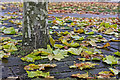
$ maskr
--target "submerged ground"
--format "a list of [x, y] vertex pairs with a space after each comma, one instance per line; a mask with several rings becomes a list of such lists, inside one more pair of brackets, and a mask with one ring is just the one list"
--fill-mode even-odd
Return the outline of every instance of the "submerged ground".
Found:
[[[53, 45], [51, 45], [53, 52], [48, 51], [45, 52], [50, 54], [45, 56], [47, 58], [40, 60], [31, 61], [27, 58], [26, 60], [25, 56], [26, 56], [32, 52], [32, 49], [30, 50], [25, 47], [21, 47], [21, 43], [22, 35], [21, 37], [22, 27], [22, 21], [23, 17], [22, 12], [22, 8], [21, 3], [17, 3], [19, 4], [17, 8], [11, 4], [3, 4], [3, 6], [8, 8], [3, 8], [2, 12], [0, 13], [1, 15], [1, 27], [0, 25], [1, 33], [1, 42], [3, 43], [0, 43], [1, 54], [3, 54], [3, 50], [5, 55], [3, 56], [2, 63], [2, 77], [3, 79], [13, 77], [11, 78], [15, 78], [19, 76], [19, 79], [29, 80], [30, 79], [25, 70], [24, 69], [25, 66], [31, 64], [56, 64], [57, 66], [53, 68], [45, 68], [47, 69], [43, 72], [50, 72], [50, 76], [54, 76], [56, 79], [60, 79], [69, 78], [73, 80], [78, 78], [72, 78], [71, 75], [74, 74], [80, 73], [81, 74], [86, 74], [81, 76], [79, 75], [72, 76], [75, 77], [88, 79], [86, 78], [112, 78], [116, 79], [120, 78], [119, 74], [118, 74], [120, 70], [120, 65], [119, 61], [120, 57], [120, 50], [119, 45], [120, 43], [118, 38], [119, 36], [119, 26], [118, 21], [117, 14], [109, 14], [105, 15], [99, 14], [86, 14], [68, 13], [70, 14], [64, 13], [52, 13], [48, 15], [49, 17], [48, 25], [49, 29], [49, 34], [51, 35], [52, 39], [51, 43], [56, 43]], [[81, 66], [84, 68], [86, 67], [86, 65], [84, 66], [80, 65], [84, 62], [93, 62], [91, 63], [100, 64], [93, 67], [93, 66], [89, 69], [90, 68], [84, 69], [79, 69]], [[14, 31], [13, 32], [4, 29], [12, 27], [15, 29], [10, 29]], [[70, 66], [73, 65], [78, 67], [77, 69], [76, 67], [72, 69], [71, 70]], [[10, 49], [9, 43], [13, 43], [14, 43]], [[98, 73], [102, 71], [111, 71], [109, 72], [104, 72], [100, 74]], [[48, 57], [52, 55], [54, 57], [53, 61], [51, 57]], [[40, 52], [38, 56], [43, 56]], [[10, 56], [7, 58], [3, 57], [5, 56]], [[88, 73], [89, 77], [84, 75], [88, 75], [85, 73]], [[83, 50], [79, 50], [80, 47]], [[9, 8], [10, 5], [13, 7]], [[97, 17], [95, 18], [90, 18], [92, 17]], [[21, 58], [25, 58], [23, 59], [21, 61]], [[5, 38], [5, 37], [9, 37], [10, 38]], [[112, 71], [109, 69], [112, 68]], [[19, 40], [19, 41], [15, 41], [15, 40]], [[7, 45], [8, 47], [4, 46]], [[67, 51], [67, 54], [63, 54], [66, 53]], [[28, 52], [25, 51], [28, 50]], [[31, 56], [28, 57], [31, 58]], [[16, 29], [15, 31], [13, 30]], [[11, 55], [8, 54], [10, 53]]]

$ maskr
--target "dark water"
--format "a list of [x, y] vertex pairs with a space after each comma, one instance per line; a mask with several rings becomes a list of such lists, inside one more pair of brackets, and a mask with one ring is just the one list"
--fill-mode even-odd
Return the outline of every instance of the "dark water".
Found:
[[74, 17], [82, 17], [80, 18], [86, 17], [90, 18], [91, 17], [98, 17], [102, 18], [109, 17], [118, 17], [117, 13], [116, 15], [112, 15], [108, 14], [109, 15], [104, 15], [100, 14], [102, 15], [90, 14], [83, 14], [71, 13], [67, 14], [61, 13], [56, 14], [58, 13], [53, 13], [55, 14], [49, 14], [50, 16], [54, 16], [59, 17], [61, 15]]

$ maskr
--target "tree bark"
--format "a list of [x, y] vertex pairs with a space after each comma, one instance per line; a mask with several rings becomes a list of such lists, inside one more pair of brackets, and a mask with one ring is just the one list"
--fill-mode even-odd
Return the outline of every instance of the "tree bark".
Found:
[[47, 13], [48, 9], [48, 1], [46, 0], [24, 0], [23, 4], [24, 6], [24, 14], [23, 29], [23, 45], [26, 46], [33, 46], [35, 49], [40, 48], [46, 48], [47, 45], [49, 40], [48, 39], [47, 23], [47, 17], [48, 11]]

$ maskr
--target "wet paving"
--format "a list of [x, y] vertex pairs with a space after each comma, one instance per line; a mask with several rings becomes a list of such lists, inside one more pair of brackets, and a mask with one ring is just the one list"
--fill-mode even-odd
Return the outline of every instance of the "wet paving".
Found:
[[[70, 79], [72, 74], [80, 73], [83, 74], [81, 73], [86, 73], [86, 71], [89, 72], [89, 76], [93, 77], [96, 74], [101, 71], [109, 71], [109, 67], [113, 67], [109, 65], [105, 63], [104, 63], [101, 61], [90, 61], [93, 62], [100, 64], [94, 68], [90, 69], [82, 70], [82, 71], [78, 69], [70, 69], [69, 66], [74, 64], [74, 60], [76, 63], [80, 63], [84, 61], [80, 61], [76, 58], [80, 58], [80, 56], [70, 55], [70, 56], [65, 58], [60, 61], [54, 61], [56, 60], [50, 61], [47, 59], [41, 60], [34, 62], [37, 64], [42, 63], [40, 64], [48, 63], [53, 64], [51, 63], [57, 64], [57, 67], [53, 68], [47, 68], [46, 71], [49, 71], [51, 76], [55, 76], [56, 79], [63, 79], [69, 77]], [[25, 65], [29, 64], [29, 63], [21, 61], [22, 60], [18, 57], [17, 57], [12, 56], [7, 59], [2, 59], [2, 65], [1, 64], [0, 66], [2, 66], [2, 77], [3, 79], [10, 80], [10, 79], [13, 80], [17, 78], [15, 77], [19, 77], [19, 79], [24, 80], [30, 80], [27, 76], [23, 68], [24, 68]], [[113, 52], [120, 51], [120, 47], [119, 46], [120, 42], [110, 42], [110, 47], [107, 48], [109, 49], [101, 49], [104, 55], [114, 55]], [[113, 35], [109, 35], [109, 36], [104, 34], [98, 33], [95, 34], [100, 34], [107, 39], [111, 39], [109, 38], [114, 37]], [[73, 14], [64, 14], [66, 16], [79, 17], [80, 17], [84, 15], [79, 16], [81, 15], [77, 14], [79, 15]], [[10, 24], [5, 27], [11, 27], [11, 26], [17, 29], [19, 27], [15, 27], [18, 25], [14, 25], [10, 23], [7, 21], [5, 21], [5, 23], [9, 23]], [[89, 15], [89, 13], [87, 16], [85, 14], [84, 17], [98, 17], [100, 15]], [[12, 35], [1, 35], [1, 37], [8, 37], [6, 36], [14, 38]], [[57, 15], [51, 14], [51, 16], [54, 15], [54, 16], [58, 16], [63, 15], [63, 14], [55, 14]], [[120, 68], [120, 64], [119, 64], [114, 66], [118, 68], [119, 70]], [[105, 44], [103, 43], [99, 43], [99, 45], [103, 46]], [[3, 12], [0, 13], [0, 14], [4, 15], [5, 11]], [[14, 39], [21, 39], [21, 37], [17, 37], [17, 38]], [[118, 78], [120, 78], [120, 75], [115, 76]], [[108, 16], [101, 16], [104, 17], [110, 17], [110, 15]], [[4, 25], [0, 25], [0, 27], [2, 26], [6, 26]], [[72, 79], [69, 80], [76, 80], [72, 78]], [[116, 16], [115, 14], [114, 17]], [[111, 17], [113, 17], [112, 15]], [[117, 55], [116, 57], [118, 57]], [[10, 78], [11, 77], [13, 78]]]

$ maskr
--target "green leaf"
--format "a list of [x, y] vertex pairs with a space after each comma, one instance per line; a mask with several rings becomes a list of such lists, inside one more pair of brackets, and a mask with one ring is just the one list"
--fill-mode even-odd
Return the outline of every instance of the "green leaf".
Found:
[[68, 52], [65, 50], [64, 50], [57, 49], [53, 51], [54, 55], [59, 54], [57, 53], [61, 53], [64, 57], [65, 54], [66, 56]]
[[105, 23], [105, 28], [109, 28], [110, 27], [109, 23]]
[[94, 42], [96, 41], [91, 41], [93, 40], [89, 41], [89, 42], [92, 46], [96, 46], [98, 45]]
[[94, 34], [93, 30], [92, 32], [85, 32], [85, 34], [92, 35]]
[[54, 47], [57, 48], [63, 48], [64, 46], [63, 45], [55, 44]]
[[0, 30], [4, 31], [6, 28], [7, 27], [3, 26], [0, 28]]
[[77, 58], [81, 61], [84, 61], [89, 60], [91, 59], [83, 58]]
[[0, 51], [0, 60], [4, 57], [5, 53], [2, 51]]
[[111, 29], [107, 29], [104, 33], [105, 34], [116, 34], [113, 32], [115, 31]]
[[16, 46], [15, 47], [14, 43], [8, 43], [5, 45], [3, 45], [3, 47], [6, 52], [10, 52], [17, 51], [18, 50]]
[[55, 43], [55, 41], [50, 35], [50, 42], [53, 47]]
[[59, 27], [55, 26], [53, 26], [52, 29], [59, 29]]
[[74, 39], [77, 40], [84, 40], [84, 36], [80, 37], [78, 36], [70, 36]]
[[0, 49], [1, 51], [2, 47], [0, 44]]
[[80, 46], [79, 43], [76, 43], [72, 40], [70, 44], [69, 43], [70, 47], [76, 47]]
[[4, 29], [3, 33], [6, 34], [15, 34], [16, 32], [14, 28], [13, 27], [9, 27], [11, 28]]
[[44, 59], [39, 56], [35, 56], [30, 54], [26, 56], [22, 58], [20, 58], [24, 61], [31, 62], [35, 62], [35, 60], [37, 60]]
[[48, 68], [53, 67], [51, 68], [58, 66], [55, 64], [40, 64], [36, 65], [34, 64], [30, 64], [26, 66], [25, 65], [24, 70], [39, 70], [37, 69], [41, 70], [45, 70], [46, 67], [50, 67]]
[[112, 69], [114, 68], [109, 68], [116, 76], [120, 71], [120, 70]]
[[28, 77], [32, 78], [37, 77], [44, 77], [45, 78], [50, 77], [50, 76], [49, 72], [43, 72], [38, 70], [36, 71], [26, 71], [28, 75]]
[[68, 52], [74, 55], [80, 55], [83, 49], [81, 48], [78, 49], [74, 48], [70, 48], [69, 47]]
[[113, 54], [115, 54], [119, 56], [120, 56], [120, 52], [118, 51]]
[[47, 55], [52, 54], [53, 50], [50, 46], [51, 45], [47, 45], [47, 49], [43, 49], [43, 48], [38, 49], [40, 52], [41, 50], [41, 55]]
[[110, 65], [114, 64], [118, 64], [118, 59], [116, 57], [109, 55], [108, 57], [107, 54], [105, 58], [103, 58], [103, 62], [106, 62], [108, 64], [112, 64]]
[[59, 53], [55, 55], [54, 58], [55, 59], [59, 61], [65, 57], [60, 53]]

